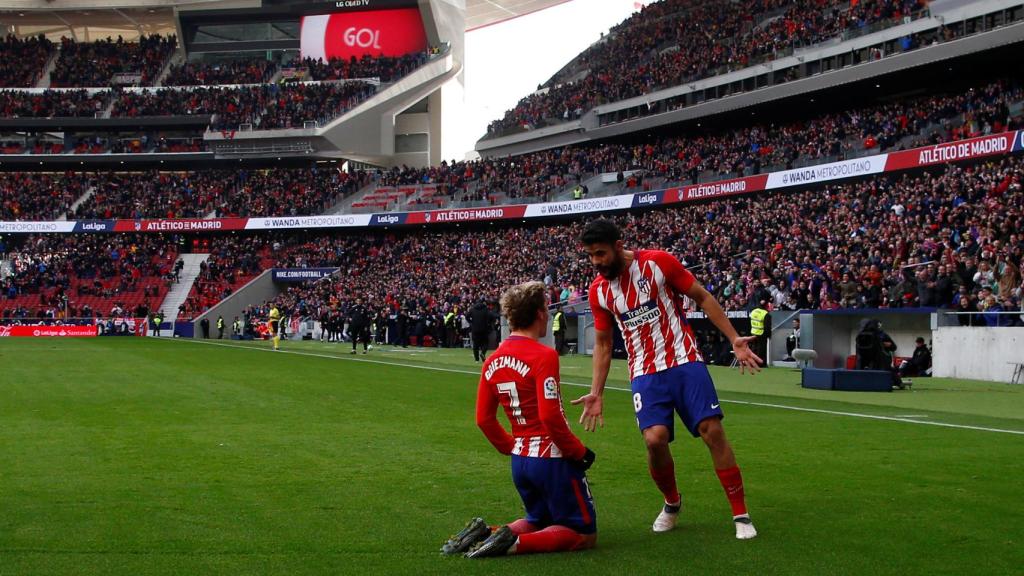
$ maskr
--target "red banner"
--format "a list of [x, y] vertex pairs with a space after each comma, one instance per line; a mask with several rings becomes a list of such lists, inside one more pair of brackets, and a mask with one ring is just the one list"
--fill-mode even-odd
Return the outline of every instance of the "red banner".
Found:
[[1007, 154], [1012, 151], [1016, 132], [1007, 132], [967, 140], [951, 142], [903, 151], [889, 153], [885, 166], [885, 171], [899, 170], [946, 163], [999, 154]]
[[68, 326], [0, 326], [0, 337], [97, 337], [97, 330], [95, 326], [83, 326], [72, 325]]
[[527, 206], [523, 205], [506, 205], [480, 208], [443, 210], [439, 210], [424, 212], [410, 212], [404, 224], [411, 224], [434, 223], [438, 224], [466, 222], [488, 220], [496, 220], [522, 218], [525, 214]]
[[664, 203], [687, 202], [698, 201], [703, 199], [762, 191], [766, 189], [768, 173], [754, 176], [687, 186], [669, 189], [666, 193]]
[[155, 219], [133, 220], [119, 220], [115, 223], [114, 232], [200, 232], [244, 230], [249, 218], [219, 218], [217, 219]]

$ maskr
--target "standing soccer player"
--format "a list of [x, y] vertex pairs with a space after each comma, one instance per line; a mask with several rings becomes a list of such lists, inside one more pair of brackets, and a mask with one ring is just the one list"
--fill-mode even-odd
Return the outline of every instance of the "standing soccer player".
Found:
[[612, 344], [612, 321], [617, 322], [626, 345], [635, 412], [647, 449], [650, 475], [664, 496], [664, 506], [651, 527], [656, 532], [665, 532], [675, 527], [682, 503], [676, 484], [673, 459], [669, 447], [674, 438], [674, 411], [678, 413], [691, 435], [702, 438], [709, 449], [714, 466], [731, 506], [737, 539], [751, 539], [757, 534], [746, 508], [741, 474], [721, 422], [723, 415], [717, 394], [679, 300], [684, 295], [692, 299], [731, 343], [742, 372], [746, 367], [755, 373], [762, 360], [748, 348], [752, 337], [740, 337], [713, 296], [705, 290], [674, 256], [659, 250], [624, 250], [620, 229], [610, 220], [601, 219], [588, 223], [580, 239], [598, 273], [589, 290], [589, 300], [594, 317], [595, 331], [592, 386], [590, 392], [571, 403], [585, 405], [580, 420], [590, 432], [603, 423], [603, 393], [611, 362]]
[[280, 330], [281, 314], [276, 305], [277, 304], [271, 304], [268, 320], [268, 327], [273, 343], [273, 350], [277, 351], [279, 350]]
[[[511, 288], [502, 295], [501, 307], [512, 329], [511, 334], [485, 362], [478, 389], [476, 413], [477, 424], [494, 447], [502, 454], [511, 455], [513, 480], [526, 509], [526, 516], [492, 532], [481, 518], [469, 522], [465, 529], [446, 543], [441, 552], [453, 554], [468, 550], [466, 557], [473, 558], [504, 555], [579, 550], [593, 547], [596, 542], [596, 515], [585, 473], [596, 457], [570, 430], [561, 405], [558, 355], [554, 350], [539, 343], [538, 339], [546, 335], [548, 320], [545, 285], [540, 282], [528, 282]], [[513, 429], [511, 435], [497, 422], [496, 411], [500, 403]]]

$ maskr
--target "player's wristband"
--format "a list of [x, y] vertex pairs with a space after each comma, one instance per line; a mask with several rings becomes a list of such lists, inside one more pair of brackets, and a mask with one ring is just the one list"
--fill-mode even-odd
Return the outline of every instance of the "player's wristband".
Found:
[[593, 464], [596, 458], [596, 454], [590, 449], [586, 447], [584, 456], [581, 459], [574, 462], [575, 467], [581, 471], [585, 471], [589, 469]]

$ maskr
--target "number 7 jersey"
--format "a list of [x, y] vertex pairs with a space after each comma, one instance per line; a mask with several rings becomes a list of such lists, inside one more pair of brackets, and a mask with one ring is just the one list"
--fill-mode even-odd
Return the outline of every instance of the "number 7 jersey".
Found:
[[[554, 350], [530, 338], [511, 336], [505, 340], [484, 364], [478, 389], [476, 410], [477, 424], [499, 452], [529, 457], [581, 459], [586, 449], [570, 429], [561, 404], [558, 355]], [[503, 409], [511, 425], [511, 436], [501, 425], [495, 416], [499, 404]]]

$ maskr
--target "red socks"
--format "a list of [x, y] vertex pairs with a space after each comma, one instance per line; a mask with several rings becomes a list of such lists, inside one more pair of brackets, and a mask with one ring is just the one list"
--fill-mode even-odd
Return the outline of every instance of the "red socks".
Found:
[[584, 540], [584, 536], [565, 526], [553, 525], [539, 531], [520, 534], [516, 548], [515, 553], [520, 554], [555, 552], [575, 550]]
[[536, 527], [528, 522], [523, 517], [509, 524], [508, 525], [511, 531], [518, 536], [528, 533], [536, 531]]
[[738, 467], [736, 466], [727, 469], [715, 470], [718, 476], [731, 506], [734, 517], [747, 514], [744, 498], [744, 492], [741, 474]]
[[658, 488], [663, 493], [666, 504], [680, 503], [680, 495], [677, 489], [675, 473], [674, 472], [674, 462], [670, 462], [668, 465], [660, 468], [649, 467], [650, 474]]

